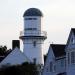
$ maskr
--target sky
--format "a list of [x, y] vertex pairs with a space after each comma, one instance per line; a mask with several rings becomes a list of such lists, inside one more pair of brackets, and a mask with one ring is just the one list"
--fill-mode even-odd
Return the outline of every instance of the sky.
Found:
[[37, 8], [41, 10], [44, 16], [43, 17], [43, 30], [47, 32], [47, 38], [44, 43], [44, 53], [47, 53], [48, 49], [50, 44], [54, 43], [55, 44], [66, 44], [70, 31], [71, 28], [75, 28], [75, 0], [0, 0], [0, 45], [5, 45], [9, 48], [13, 47], [12, 46], [12, 40], [16, 40], [19, 39], [20, 33], [21, 30], [22, 32], [23, 28], [23, 23], [24, 25], [23, 21], [24, 23], [23, 19], [23, 15], [26, 10], [30, 8]]

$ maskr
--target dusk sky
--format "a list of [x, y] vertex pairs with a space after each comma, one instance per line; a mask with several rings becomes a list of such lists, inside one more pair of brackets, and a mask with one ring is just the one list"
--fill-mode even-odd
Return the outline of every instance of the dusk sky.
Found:
[[37, 8], [41, 10], [44, 16], [43, 17], [43, 30], [47, 31], [47, 39], [44, 44], [44, 52], [45, 54], [48, 50], [49, 44], [53, 43], [56, 44], [54, 43], [62, 44], [66, 44], [70, 31], [71, 28], [75, 28], [75, 0], [0, 0], [0, 45], [5, 45], [9, 48], [11, 48], [11, 44], [12, 40], [20, 39], [19, 38], [20, 32], [23, 28], [23, 14], [25, 11], [26, 10], [29, 8]]

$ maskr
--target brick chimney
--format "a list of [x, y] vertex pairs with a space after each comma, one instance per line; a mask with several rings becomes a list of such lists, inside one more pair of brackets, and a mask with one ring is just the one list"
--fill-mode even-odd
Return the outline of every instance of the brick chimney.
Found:
[[12, 50], [17, 47], [20, 49], [20, 41], [18, 40], [12, 40]]

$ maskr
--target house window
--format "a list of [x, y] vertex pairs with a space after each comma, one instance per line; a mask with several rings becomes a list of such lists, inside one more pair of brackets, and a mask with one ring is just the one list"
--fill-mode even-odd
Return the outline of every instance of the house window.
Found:
[[46, 72], [50, 71], [48, 69], [48, 65], [46, 68]]
[[73, 44], [75, 43], [75, 39], [73, 37], [71, 40]]
[[68, 53], [68, 64], [70, 64], [70, 53]]
[[53, 64], [54, 63], [50, 62], [50, 72], [54, 71], [53, 70]]
[[56, 71], [56, 65], [54, 65], [54, 71]]
[[34, 64], [36, 64], [36, 58], [34, 58], [33, 61]]
[[59, 60], [61, 61], [61, 67], [65, 66], [64, 65], [64, 59]]
[[75, 63], [75, 52], [71, 52], [71, 63]]

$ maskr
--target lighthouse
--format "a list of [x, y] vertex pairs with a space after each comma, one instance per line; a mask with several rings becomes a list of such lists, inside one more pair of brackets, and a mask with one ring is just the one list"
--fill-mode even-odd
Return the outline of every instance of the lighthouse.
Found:
[[30, 62], [35, 62], [37, 64], [44, 64], [43, 50], [42, 46], [44, 42], [44, 41], [47, 37], [46, 32], [44, 31], [42, 31], [42, 21], [43, 15], [41, 11], [39, 9], [35, 8], [30, 8], [26, 10], [23, 15], [24, 21], [24, 28], [22, 32], [21, 30], [20, 38], [23, 42], [23, 53], [32, 61]]

